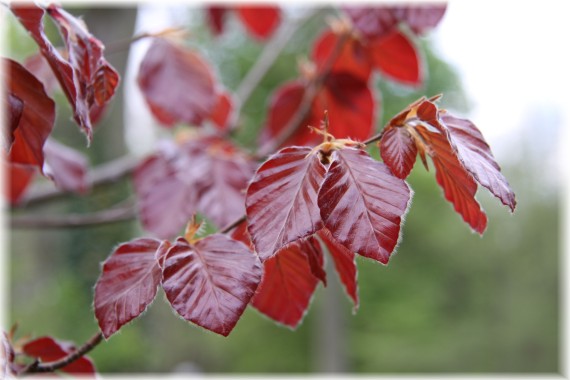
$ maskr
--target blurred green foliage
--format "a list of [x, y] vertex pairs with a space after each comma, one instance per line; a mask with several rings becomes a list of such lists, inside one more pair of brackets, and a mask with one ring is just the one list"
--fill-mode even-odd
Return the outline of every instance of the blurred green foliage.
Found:
[[[359, 257], [360, 308], [354, 316], [347, 298], [332, 284], [326, 290], [320, 284], [303, 324], [295, 332], [277, 325], [253, 309], [248, 309], [230, 336], [225, 338], [193, 326], [174, 315], [161, 292], [146, 313], [90, 354], [101, 372], [150, 372], [191, 371], [225, 373], [306, 373], [320, 370], [317, 360], [321, 347], [318, 334], [327, 334], [320, 327], [327, 316], [323, 305], [325, 292], [335, 291], [342, 298], [340, 311], [343, 332], [340, 343], [350, 372], [360, 373], [443, 372], [559, 372], [559, 313], [560, 212], [559, 187], [554, 181], [542, 181], [539, 165], [527, 165], [526, 160], [541, 160], [540, 155], [527, 155], [524, 161], [520, 160], [503, 169], [517, 195], [518, 207], [514, 215], [483, 190], [478, 196], [489, 217], [489, 226], [483, 238], [473, 233], [443, 198], [433, 176], [433, 168], [427, 173], [419, 161], [408, 180], [415, 193], [398, 252], [386, 267]], [[99, 274], [99, 265], [117, 244], [143, 234], [137, 222], [75, 230], [11, 230], [9, 253], [9, 321], [19, 323], [20, 334], [51, 335], [60, 339], [83, 342], [98, 329], [92, 310], [92, 289]], [[389, 118], [420, 96], [444, 93], [443, 106], [466, 113], [469, 104], [455, 70], [439, 58], [430, 37], [418, 41], [427, 64], [427, 80], [422, 88], [412, 90], [376, 77], [377, 95], [381, 94], [382, 111], [377, 113], [377, 130], [381, 128]], [[254, 149], [272, 91], [280, 84], [295, 77], [297, 57], [307, 54], [309, 46], [326, 23], [322, 14], [300, 29], [244, 107], [243, 125], [235, 137], [244, 147]], [[227, 33], [216, 39], [210, 35], [202, 21], [201, 12], [193, 15], [193, 43], [205, 53], [214, 64], [223, 83], [234, 90], [263, 48], [263, 44], [250, 40], [235, 21], [230, 18]], [[85, 199], [78, 198], [39, 208], [41, 212], [84, 212], [116, 203], [130, 192], [128, 181], [101, 189]], [[12, 55], [21, 60], [35, 48], [11, 20], [9, 26]], [[59, 97], [60, 118], [69, 118], [69, 109]], [[329, 282], [338, 282], [336, 274], [328, 272]]]

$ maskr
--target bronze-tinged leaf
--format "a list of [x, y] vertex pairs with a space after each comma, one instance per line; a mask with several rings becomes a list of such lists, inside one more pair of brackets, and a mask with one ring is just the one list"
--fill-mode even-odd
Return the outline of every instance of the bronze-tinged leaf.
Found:
[[515, 195], [508, 182], [500, 171], [500, 167], [495, 160], [489, 146], [476, 126], [468, 120], [457, 118], [448, 114], [443, 114], [441, 119], [448, 130], [452, 144], [456, 147], [458, 156], [465, 169], [483, 186], [487, 188], [493, 195], [500, 199], [502, 203], [514, 211], [516, 204]]
[[350, 251], [386, 264], [399, 241], [402, 220], [408, 209], [411, 197], [411, 191], [406, 182], [394, 176], [385, 165], [372, 159], [364, 150], [346, 148], [333, 152], [332, 161], [318, 195], [318, 204], [323, 223], [337, 241]]
[[142, 60], [137, 80], [146, 101], [156, 119], [166, 126], [171, 127], [177, 123], [184, 123], [198, 126], [211, 115], [217, 101], [214, 78], [209, 65], [194, 51], [164, 39], [156, 38]]
[[444, 191], [444, 195], [447, 200], [453, 204], [455, 211], [461, 215], [465, 222], [469, 224], [473, 230], [482, 235], [487, 226], [487, 219], [486, 215], [475, 198], [475, 194], [477, 190], [477, 185], [474, 179], [465, 169], [449, 141], [448, 131], [443, 128], [433, 131], [429, 130], [423, 126], [417, 126], [416, 129], [429, 146], [431, 151], [430, 155], [436, 170], [436, 178], [437, 182]]
[[359, 306], [358, 287], [357, 276], [356, 257], [354, 253], [335, 240], [327, 229], [323, 229], [318, 232], [318, 235], [324, 244], [333, 260], [334, 265], [348, 297], [353, 301], [353, 313], [355, 313]]
[[262, 273], [262, 267], [257, 257], [242, 243], [220, 234], [214, 234], [190, 244], [180, 239], [170, 248], [166, 256], [164, 264], [162, 284], [167, 298], [176, 312], [185, 319], [216, 333], [226, 336], [230, 333], [238, 321], [254, 293], [261, 279]]
[[[35, 165], [41, 170], [44, 162], [43, 148], [46, 140], [53, 128], [55, 116], [55, 103], [45, 93], [42, 83], [20, 64], [10, 59], [3, 59], [3, 64], [8, 75], [7, 81], [7, 93], [12, 96], [10, 104], [10, 112], [14, 115], [10, 123], [18, 121], [15, 127], [11, 124], [9, 132], [4, 129], [3, 133], [9, 133], [2, 139], [8, 143], [8, 160], [13, 163]], [[17, 108], [19, 100], [23, 106], [21, 110]], [[16, 109], [12, 109], [13, 104]]]
[[[24, 354], [45, 363], [53, 362], [62, 359], [75, 351], [76, 349], [74, 345], [68, 342], [60, 341], [48, 336], [44, 336], [30, 341], [23, 345], [22, 350]], [[96, 371], [95, 367], [90, 358], [86, 356], [83, 356], [60, 369], [60, 370], [69, 374], [76, 375], [80, 375], [87, 378], [94, 378]]]
[[108, 338], [116, 332], [124, 325], [140, 315], [154, 299], [163, 274], [157, 261], [161, 251], [168, 249], [170, 243], [146, 238], [140, 238], [122, 244], [115, 248], [103, 265], [101, 274], [95, 286], [94, 307], [99, 326], [105, 338]]
[[265, 261], [286, 245], [294, 241], [311, 235], [320, 229], [322, 225], [317, 204], [317, 195], [325, 173], [325, 169], [315, 154], [309, 154], [312, 150], [307, 147], [290, 147], [283, 149], [268, 159], [257, 171], [246, 192], [246, 210], [249, 233], [261, 260]]
[[63, 190], [83, 194], [87, 192], [88, 188], [87, 178], [88, 162], [87, 158], [81, 153], [50, 138], [46, 142], [44, 149], [45, 157], [44, 172], [48, 177], [52, 179], [57, 187]]
[[389, 167], [393, 174], [399, 178], [404, 179], [409, 175], [415, 163], [418, 150], [413, 138], [406, 128], [402, 127], [388, 127], [383, 134], [379, 144], [381, 156], [385, 164]]
[[264, 262], [264, 271], [263, 278], [252, 300], [252, 306], [265, 315], [279, 323], [294, 329], [299, 325], [306, 313], [319, 280], [313, 275], [306, 252], [313, 250], [316, 244], [306, 240], [299, 240], [282, 249], [275, 255]]
[[264, 40], [271, 36], [278, 26], [281, 19], [279, 7], [267, 5], [264, 6], [260, 5], [242, 6], [236, 6], [236, 10], [245, 27], [252, 36], [260, 40]]
[[408, 85], [414, 86], [418, 86], [423, 82], [421, 62], [417, 51], [412, 41], [401, 32], [397, 30], [386, 35], [370, 40], [368, 49], [372, 65], [389, 78], [398, 82]]

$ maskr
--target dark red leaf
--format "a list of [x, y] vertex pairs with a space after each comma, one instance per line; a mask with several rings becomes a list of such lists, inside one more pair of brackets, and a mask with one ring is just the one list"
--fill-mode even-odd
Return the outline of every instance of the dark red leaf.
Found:
[[119, 83], [119, 76], [117, 72], [109, 66], [107, 64], [106, 66], [102, 66], [96, 71], [93, 85], [93, 89], [95, 96], [96, 106], [103, 107], [112, 98]]
[[[362, 80], [367, 81], [371, 73], [372, 68], [370, 62], [367, 49], [363, 46], [361, 42], [348, 36], [347, 39], [334, 62], [331, 68], [331, 72], [338, 73], [344, 72]], [[318, 38], [313, 47], [312, 56], [313, 61], [317, 64], [317, 71], [321, 73], [325, 66], [335, 51], [335, 47], [339, 42], [339, 36], [328, 29]]]
[[161, 280], [162, 274], [158, 259], [171, 245], [167, 242], [162, 243], [155, 239], [141, 238], [119, 245], [104, 263], [101, 274], [95, 286], [94, 307], [99, 326], [105, 338], [109, 338], [124, 325], [141, 314], [154, 299]]
[[[74, 345], [67, 342], [59, 341], [49, 337], [41, 337], [28, 342], [22, 347], [23, 352], [28, 356], [39, 359], [41, 362], [46, 363], [53, 362], [62, 359], [76, 350], [75, 349]], [[60, 370], [70, 374], [87, 375], [95, 374], [96, 370], [94, 365], [89, 357], [83, 356], [78, 359], [63, 367]]]
[[347, 294], [354, 304], [353, 313], [357, 311], [359, 304], [358, 289], [356, 259], [355, 254], [351, 251], [347, 249], [341, 244], [335, 240], [327, 229], [323, 229], [318, 232], [318, 235], [323, 242], [333, 260], [336, 270]]
[[393, 176], [385, 165], [372, 159], [365, 151], [350, 148], [347, 148], [333, 152], [333, 159], [318, 195], [318, 204], [323, 222], [334, 238], [351, 251], [387, 264], [390, 256], [397, 244], [400, 236], [400, 227], [403, 217], [407, 211], [411, 197], [411, 192], [405, 181]]
[[[42, 84], [28, 71], [20, 64], [9, 59], [4, 59], [3, 62], [9, 75], [7, 83], [7, 90], [14, 98], [23, 103], [23, 108], [18, 120], [16, 128], [3, 132], [11, 134], [5, 140], [11, 142], [8, 154], [9, 161], [14, 163], [36, 165], [41, 171], [44, 160], [43, 146], [53, 127], [55, 116], [55, 104], [46, 94]], [[10, 112], [18, 115], [18, 108]], [[18, 101], [15, 101], [13, 105], [17, 107]]]
[[224, 17], [228, 9], [225, 7], [216, 5], [206, 6], [207, 19], [210, 30], [217, 36], [223, 33], [224, 25]]
[[436, 179], [438, 183], [444, 191], [445, 198], [453, 204], [454, 208], [472, 228], [480, 234], [483, 234], [487, 224], [487, 217], [479, 204], [475, 198], [475, 194], [477, 190], [477, 184], [471, 175], [467, 172], [458, 158], [453, 148], [450, 143], [447, 130], [443, 129], [433, 132], [423, 126], [419, 126], [415, 128], [430, 147], [430, 154], [436, 170]]
[[443, 17], [446, 11], [447, 3], [443, 2], [442, 3], [422, 4], [407, 5], [394, 7], [392, 11], [396, 18], [408, 25], [416, 35], [421, 35], [437, 26]]
[[76, 150], [59, 143], [53, 139], [48, 139], [44, 147], [45, 158], [44, 173], [53, 180], [57, 187], [63, 190], [79, 193], [85, 193], [88, 189], [88, 185], [86, 179], [88, 164], [87, 158], [83, 154]]
[[467, 120], [454, 117], [448, 114], [443, 114], [441, 119], [448, 130], [452, 144], [456, 147], [458, 156], [465, 169], [483, 186], [487, 188], [490, 192], [498, 198], [514, 212], [516, 205], [515, 195], [510, 187], [505, 177], [501, 174], [499, 166], [495, 160], [489, 147], [481, 133], [474, 124]]
[[281, 250], [275, 255], [264, 262], [264, 271], [263, 278], [252, 300], [252, 306], [275, 321], [294, 329], [299, 325], [307, 311], [312, 297], [318, 283], [318, 280], [312, 273], [306, 252], [316, 249], [317, 244], [313, 243], [309, 240], [302, 240], [294, 242]]
[[413, 43], [402, 33], [398, 30], [370, 41], [368, 49], [371, 61], [373, 66], [381, 71], [385, 75], [392, 79], [405, 84], [416, 86], [420, 85], [422, 81], [422, 73], [421, 62], [415, 47]]
[[58, 81], [54, 73], [45, 57], [39, 52], [28, 57], [23, 64], [25, 68], [31, 72], [44, 86], [46, 93], [52, 94], [59, 85]]
[[272, 34], [279, 24], [280, 20], [280, 11], [278, 7], [272, 6], [253, 5], [251, 6], [239, 6], [235, 8], [245, 27], [252, 36], [261, 40], [267, 39]]
[[172, 126], [177, 123], [184, 123], [198, 126], [211, 115], [217, 101], [214, 78], [209, 65], [195, 52], [180, 45], [175, 44], [165, 39], [155, 39], [142, 61], [138, 75], [138, 83], [146, 101], [155, 117], [163, 124], [167, 126]]
[[8, 135], [4, 137], [3, 148], [6, 149], [2, 152], [7, 152], [12, 145], [14, 141], [14, 134], [20, 122], [23, 113], [24, 107], [24, 102], [19, 98], [12, 93], [8, 93], [7, 99], [6, 97], [7, 105], [4, 109], [6, 109], [8, 114], [7, 120], [8, 124], [8, 129], [3, 132]]
[[234, 107], [232, 98], [230, 94], [226, 91], [220, 91], [217, 96], [217, 101], [210, 118], [216, 127], [221, 130], [225, 130], [229, 127], [228, 125], [229, 117]]
[[165, 259], [162, 284], [167, 297], [173, 308], [185, 319], [214, 332], [226, 336], [231, 332], [242, 314], [254, 293], [261, 279], [262, 273], [262, 268], [258, 258], [243, 244], [224, 235], [214, 234], [199, 240], [192, 244], [179, 241], [170, 248]]
[[380, 150], [383, 161], [398, 178], [405, 179], [411, 171], [415, 163], [418, 151], [414, 140], [409, 131], [404, 127], [388, 127], [383, 134], [382, 138], [379, 143]]
[[34, 166], [9, 163], [5, 165], [6, 175], [8, 179], [8, 186], [5, 187], [5, 197], [9, 200], [11, 204], [18, 204], [32, 180], [36, 172], [36, 168]]
[[258, 169], [247, 190], [246, 197], [246, 209], [248, 229], [256, 249], [262, 261], [266, 260], [287, 244], [310, 235], [319, 230], [322, 226], [317, 205], [317, 194], [325, 173], [325, 169], [316, 155], [309, 155], [312, 149], [305, 147], [292, 147], [283, 149], [271, 157]]
[[307, 257], [312, 274], [322, 282], [325, 287], [327, 286], [327, 282], [326, 273], [324, 266], [324, 256], [320, 245], [317, 239], [313, 237], [308, 237], [308, 244], [303, 246], [303, 250]]

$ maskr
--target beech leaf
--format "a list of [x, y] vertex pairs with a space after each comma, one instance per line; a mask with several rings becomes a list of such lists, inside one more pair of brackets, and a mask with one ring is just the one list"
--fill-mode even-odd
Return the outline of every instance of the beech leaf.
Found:
[[409, 175], [415, 163], [417, 154], [418, 152], [417, 147], [411, 135], [406, 128], [400, 127], [388, 127], [383, 134], [379, 144], [381, 156], [385, 164], [389, 167], [393, 174], [399, 178], [404, 179]]
[[44, 171], [48, 177], [52, 179], [57, 187], [63, 190], [82, 194], [88, 190], [87, 176], [88, 164], [87, 158], [83, 154], [76, 150], [62, 144], [53, 139], [48, 139], [44, 147], [45, 158]]
[[265, 261], [286, 245], [301, 238], [311, 235], [320, 229], [322, 225], [317, 204], [317, 194], [325, 173], [325, 169], [315, 154], [308, 155], [312, 150], [307, 147], [291, 147], [283, 149], [271, 157], [258, 169], [249, 186], [246, 193], [246, 209], [248, 229], [261, 260]]
[[216, 333], [226, 336], [231, 332], [242, 314], [254, 293], [261, 279], [262, 273], [262, 268], [258, 258], [242, 243], [220, 234], [213, 234], [190, 244], [180, 239], [170, 248], [165, 258], [162, 283], [167, 298], [176, 312], [185, 319]]
[[[22, 350], [25, 355], [38, 359], [44, 363], [54, 362], [63, 358], [75, 351], [74, 345], [70, 343], [56, 340], [51, 337], [45, 336], [30, 341], [23, 345]], [[60, 369], [60, 370], [67, 373], [85, 376], [88, 375], [94, 375], [96, 371], [94, 364], [87, 356], [83, 356]]]
[[104, 337], [108, 338], [124, 325], [141, 314], [154, 299], [161, 280], [162, 272], [158, 262], [158, 257], [171, 245], [167, 242], [162, 243], [156, 239], [140, 238], [117, 246], [103, 265], [101, 275], [96, 283], [94, 301], [95, 314]]
[[408, 85], [418, 86], [422, 81], [422, 72], [421, 61], [414, 45], [402, 32], [396, 30], [393, 32], [374, 39], [369, 42], [369, 49], [368, 49], [373, 66], [378, 69], [385, 75], [390, 78]]
[[365, 151], [351, 148], [346, 148], [333, 152], [332, 161], [318, 195], [318, 204], [324, 224], [338, 242], [351, 251], [386, 264], [399, 240], [402, 220], [408, 209], [411, 197], [411, 191], [406, 182], [394, 176], [383, 163], [373, 160]]
[[251, 35], [258, 39], [263, 40], [267, 39], [272, 34], [279, 24], [280, 20], [280, 12], [278, 7], [274, 6], [267, 6], [254, 5], [250, 6], [239, 6], [235, 8], [245, 27]]
[[263, 278], [252, 300], [252, 306], [275, 321], [291, 328], [295, 329], [303, 319], [308, 309], [312, 297], [319, 280], [314, 276], [306, 253], [316, 249], [318, 245], [310, 240], [299, 240], [282, 249], [275, 255], [264, 262], [264, 271]]
[[18, 204], [24, 195], [26, 190], [34, 177], [36, 173], [36, 168], [30, 165], [26, 165], [9, 163], [3, 163], [6, 175], [8, 186], [3, 187], [5, 192], [6, 192], [5, 197], [13, 205]]

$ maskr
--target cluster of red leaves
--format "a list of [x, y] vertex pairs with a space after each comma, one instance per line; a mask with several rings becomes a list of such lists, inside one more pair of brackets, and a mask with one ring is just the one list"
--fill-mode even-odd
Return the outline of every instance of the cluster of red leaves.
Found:
[[[18, 203], [29, 183], [38, 171], [54, 181], [56, 185], [65, 190], [80, 192], [86, 191], [85, 177], [86, 161], [79, 153], [54, 141], [46, 144], [54, 126], [55, 114], [55, 104], [48, 94], [54, 87], [54, 83], [58, 83], [72, 107], [75, 120], [90, 142], [94, 125], [102, 116], [105, 108], [113, 96], [119, 81], [119, 75], [102, 56], [104, 48], [101, 42], [89, 33], [83, 22], [54, 4], [44, 7], [32, 4], [11, 4], [10, 9], [37, 44], [41, 55], [30, 57], [25, 67], [11, 59], [4, 59], [6, 70], [8, 74], [7, 89], [8, 130], [3, 153], [3, 164], [7, 169], [10, 184], [7, 196], [11, 203]], [[43, 20], [46, 12], [55, 23], [65, 44], [61, 49], [55, 48], [44, 33]]]
[[[259, 40], [265, 40], [271, 36], [280, 23], [281, 14], [279, 8], [275, 6], [257, 4], [259, 5], [236, 5], [233, 9], [235, 12], [250, 35]], [[206, 11], [208, 24], [211, 30], [216, 35], [221, 35], [224, 31], [224, 20], [227, 15], [232, 9], [227, 6], [216, 5], [212, 6], [207, 6]]]

